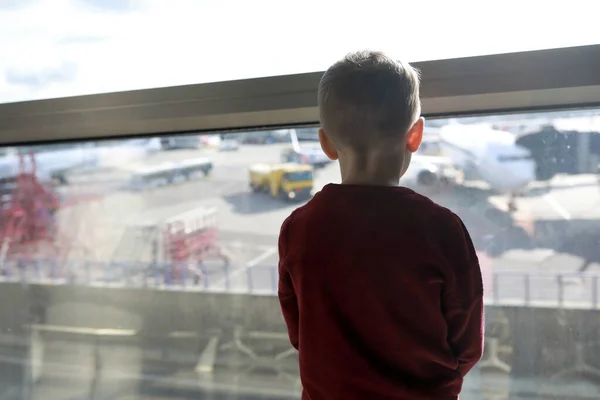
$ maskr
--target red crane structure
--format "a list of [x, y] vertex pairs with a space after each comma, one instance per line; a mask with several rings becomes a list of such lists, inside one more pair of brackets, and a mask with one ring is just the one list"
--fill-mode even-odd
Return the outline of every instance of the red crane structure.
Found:
[[[12, 181], [1, 183], [4, 187], [0, 211], [0, 271], [4, 272], [8, 265], [15, 262], [22, 266], [40, 259], [50, 260], [54, 261], [58, 272], [63, 268], [74, 242], [60, 225], [58, 215], [60, 209], [81, 202], [80, 198], [69, 198], [68, 202], [61, 198], [50, 182], [39, 182], [37, 175], [37, 168], [35, 154], [19, 154], [19, 172]], [[69, 225], [77, 221], [68, 221]]]
[[4, 196], [0, 218], [0, 264], [4, 264], [7, 260], [16, 256], [29, 256], [33, 246], [36, 246], [42, 242], [53, 242], [56, 230], [56, 213], [60, 205], [59, 200], [55, 193], [48, 187], [39, 182], [36, 175], [36, 164], [34, 154], [29, 154], [29, 169], [27, 168], [25, 155], [21, 154], [19, 158], [19, 172], [14, 181], [14, 187], [11, 193]]

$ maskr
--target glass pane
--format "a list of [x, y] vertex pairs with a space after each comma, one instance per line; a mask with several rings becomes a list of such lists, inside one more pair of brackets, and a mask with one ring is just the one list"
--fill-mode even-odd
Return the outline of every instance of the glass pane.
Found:
[[[0, 339], [0, 397], [5, 398], [226, 398], [231, 399], [298, 398], [300, 393], [296, 352], [291, 348], [277, 298], [277, 239], [282, 220], [328, 183], [340, 182], [338, 164], [327, 161], [315, 141], [314, 128], [130, 140], [7, 149], [0, 153], [0, 183], [2, 202], [0, 225]], [[600, 230], [600, 195], [598, 174], [600, 159], [600, 109], [575, 112], [495, 116], [427, 121], [426, 140], [401, 182], [456, 212], [466, 224], [476, 246], [484, 276], [487, 327], [485, 357], [467, 377], [461, 399], [504, 398], [597, 398], [600, 391], [596, 314], [599, 306]], [[293, 134], [300, 140], [292, 146]]]
[[[3, 0], [0, 6], [0, 102], [7, 102], [267, 76], [323, 70], [347, 52], [366, 47], [380, 49], [400, 58], [416, 61], [600, 43], [593, 3], [586, 0], [570, 1], [568, 7], [550, 6], [536, 2], [504, 1], [486, 5], [469, 0], [403, 2], [401, 9], [394, 0], [377, 0], [369, 2], [369, 6], [345, 5], [341, 15], [339, 3], [310, 0], [289, 4], [268, 0], [247, 1], [239, 0], [208, 1], [182, 0], [172, 3], [160, 0], [34, 0]], [[328, 32], [335, 32], [335, 40], [328, 36]]]

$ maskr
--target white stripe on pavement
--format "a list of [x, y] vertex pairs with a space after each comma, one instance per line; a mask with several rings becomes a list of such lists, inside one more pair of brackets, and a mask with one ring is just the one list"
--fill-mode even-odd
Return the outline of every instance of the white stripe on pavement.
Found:
[[566, 220], [570, 220], [571, 216], [569, 212], [559, 203], [549, 194], [545, 194], [544, 196], [543, 194], [543, 199], [552, 207], [554, 211], [562, 217], [562, 218]]
[[264, 252], [262, 254], [251, 260], [247, 263], [246, 268], [250, 268], [253, 267], [259, 263], [277, 252], [278, 249], [276, 247], [272, 247]]
[[210, 285], [211, 287], [223, 285], [229, 280], [233, 279], [245, 273], [250, 269], [254, 267], [264, 260], [273, 255], [278, 251], [277, 247], [272, 247], [261, 254], [255, 258], [249, 261], [244, 267], [237, 269], [229, 274], [229, 275], [217, 281]]

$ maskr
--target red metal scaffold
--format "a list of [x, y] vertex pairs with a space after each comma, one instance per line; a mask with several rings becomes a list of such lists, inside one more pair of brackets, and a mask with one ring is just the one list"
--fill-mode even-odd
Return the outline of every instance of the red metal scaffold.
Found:
[[[19, 172], [11, 182], [6, 183], [3, 192], [8, 192], [2, 198], [0, 213], [0, 271], [11, 261], [26, 262], [39, 258], [54, 260], [58, 268], [63, 268], [73, 243], [70, 237], [61, 232], [57, 219], [59, 210], [68, 205], [59, 199], [58, 194], [50, 183], [43, 183], [38, 180], [35, 155], [31, 153], [26, 155], [19, 154]], [[70, 199], [68, 206], [78, 203], [81, 199]], [[12, 189], [7, 186], [11, 184], [15, 185]], [[69, 221], [70, 225], [76, 221]]]
[[56, 232], [55, 215], [59, 207], [59, 201], [56, 195], [50, 189], [39, 182], [36, 176], [36, 164], [34, 155], [29, 153], [30, 167], [27, 171], [25, 156], [19, 155], [19, 172], [14, 181], [14, 190], [4, 199], [0, 217], [0, 266], [8, 259], [17, 256], [28, 256], [32, 247], [44, 241], [53, 241]]

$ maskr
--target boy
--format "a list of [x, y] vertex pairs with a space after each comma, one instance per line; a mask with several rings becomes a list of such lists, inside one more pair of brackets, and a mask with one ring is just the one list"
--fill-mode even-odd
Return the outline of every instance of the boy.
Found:
[[292, 213], [282, 225], [279, 243], [279, 297], [292, 345], [299, 351], [300, 374], [303, 386], [303, 399], [319, 400], [436, 399], [457, 399], [465, 375], [481, 357], [483, 345], [483, 286], [478, 260], [468, 232], [457, 215], [409, 189], [397, 186], [422, 138], [424, 120], [420, 116], [419, 75], [409, 64], [399, 63], [378, 52], [363, 51], [351, 54], [329, 68], [322, 77], [318, 94], [321, 124], [319, 137], [324, 153], [333, 160], [339, 160], [343, 184], [328, 184], [305, 205]]

